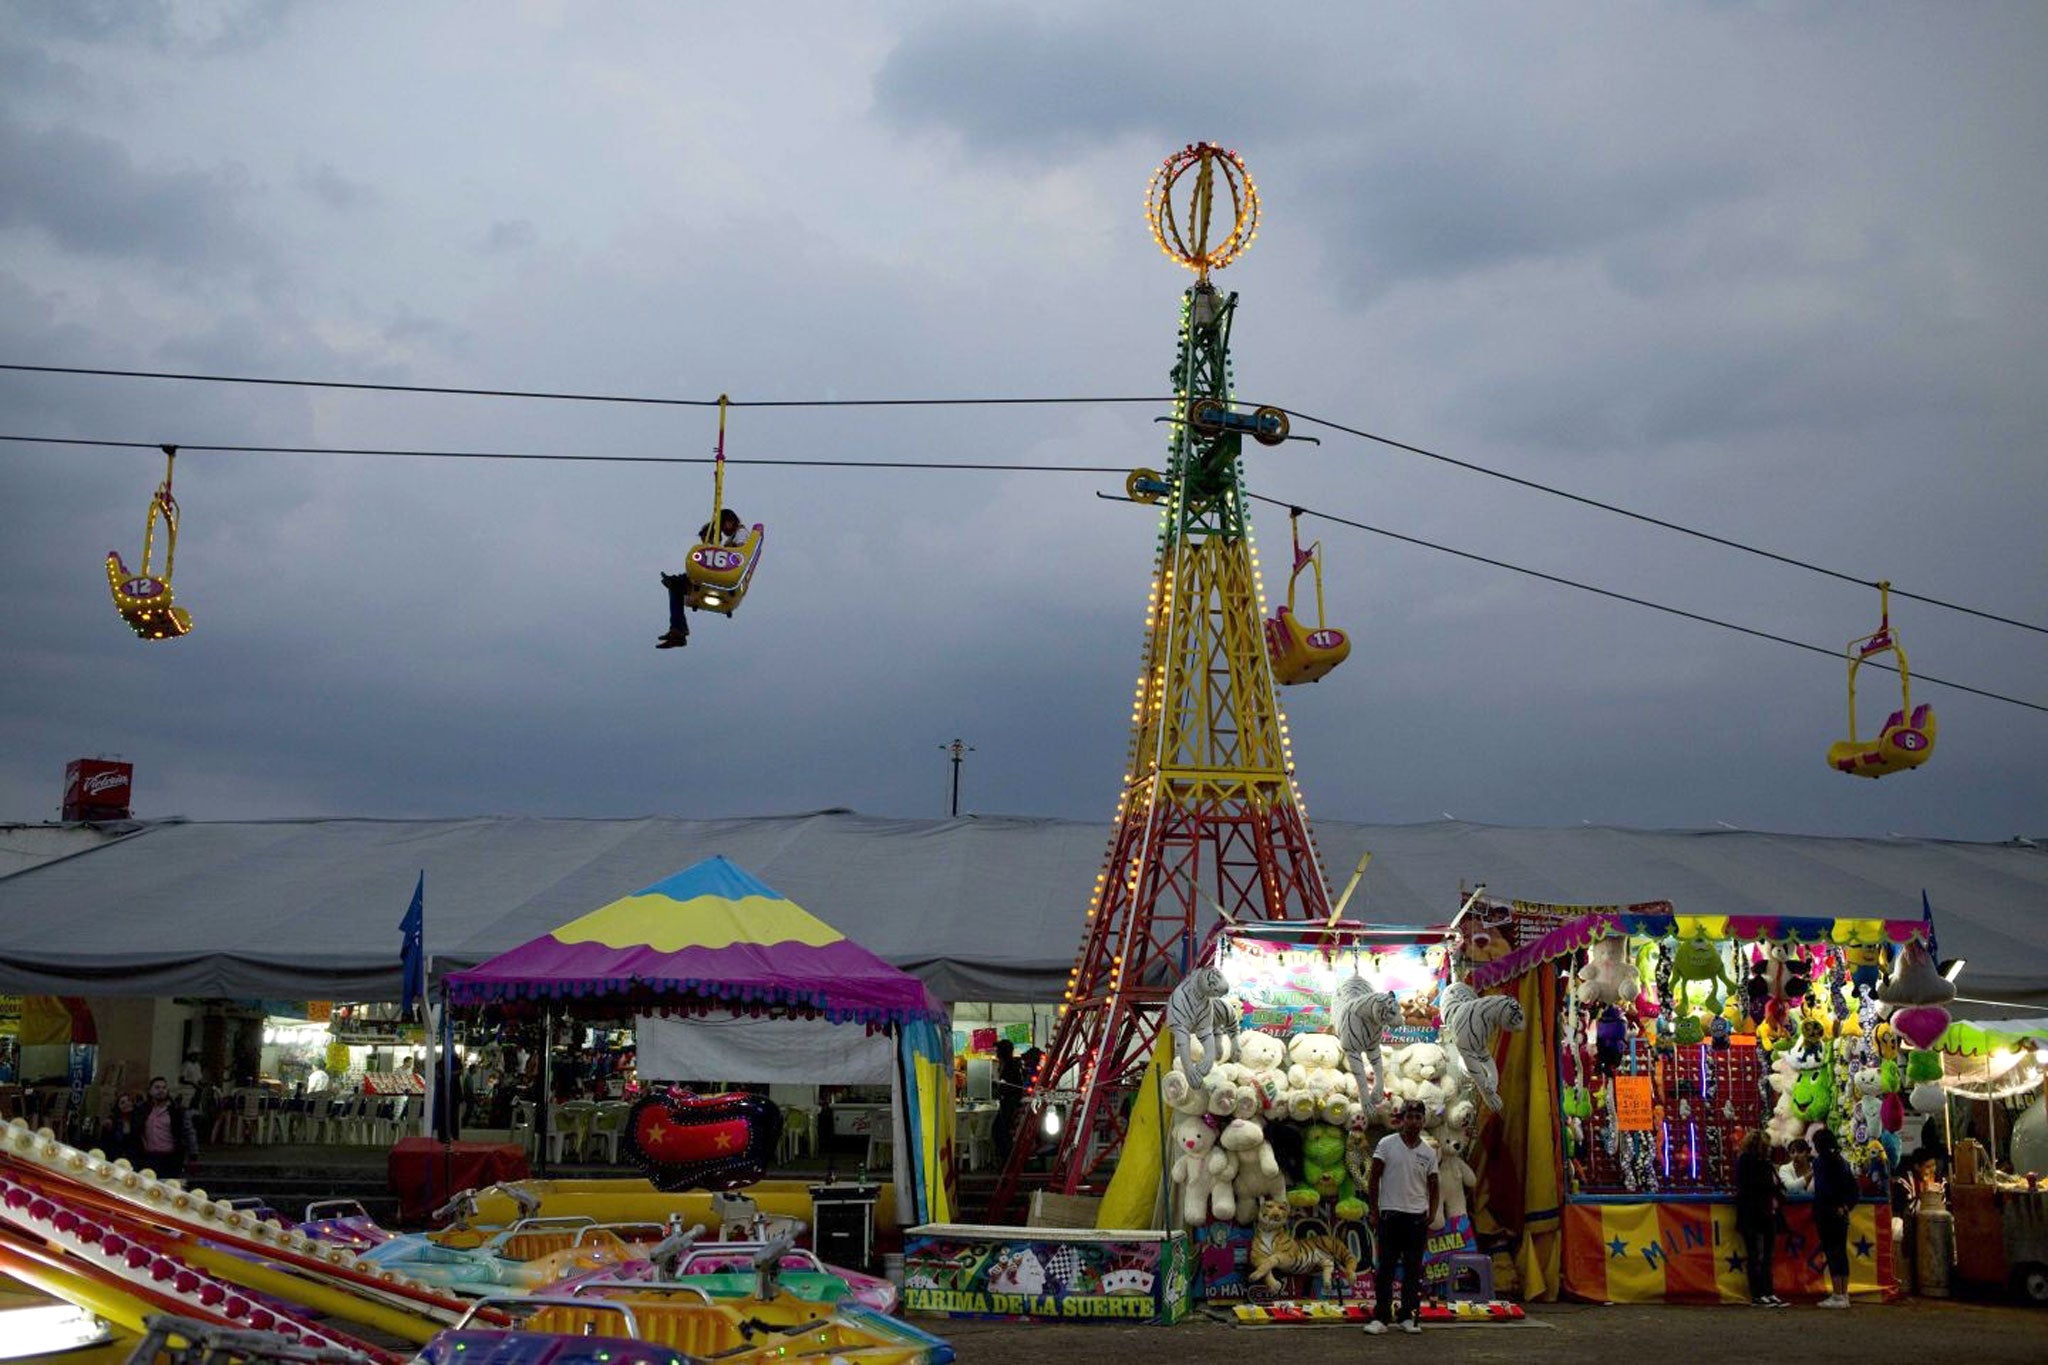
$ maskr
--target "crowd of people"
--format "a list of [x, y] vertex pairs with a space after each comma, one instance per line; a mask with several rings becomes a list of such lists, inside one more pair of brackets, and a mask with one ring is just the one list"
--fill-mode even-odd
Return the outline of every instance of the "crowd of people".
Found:
[[[1848, 1241], [1851, 1216], [1865, 1194], [1858, 1176], [1842, 1153], [1835, 1132], [1820, 1126], [1807, 1138], [1795, 1138], [1785, 1147], [1783, 1161], [1777, 1159], [1765, 1128], [1752, 1129], [1739, 1149], [1734, 1171], [1737, 1232], [1743, 1240], [1744, 1266], [1753, 1306], [1785, 1307], [1787, 1302], [1773, 1291], [1773, 1253], [1778, 1235], [1786, 1229], [1786, 1205], [1791, 1199], [1811, 1200], [1814, 1227], [1829, 1275], [1830, 1293], [1819, 1302], [1821, 1308], [1844, 1309], [1850, 1307]], [[1907, 1160], [1889, 1192], [1892, 1214], [1902, 1216], [1915, 1206], [1928, 1186], [1940, 1183], [1941, 1154], [1923, 1149]]]

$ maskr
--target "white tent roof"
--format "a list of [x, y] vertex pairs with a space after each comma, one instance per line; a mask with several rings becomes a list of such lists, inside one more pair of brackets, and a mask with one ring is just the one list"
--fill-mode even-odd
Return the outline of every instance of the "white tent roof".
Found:
[[[51, 993], [337, 999], [397, 998], [399, 921], [424, 869], [427, 943], [439, 969], [472, 965], [703, 857], [725, 853], [889, 962], [919, 974], [943, 1000], [1057, 1000], [1079, 943], [1088, 898], [1110, 834], [1106, 824], [1010, 817], [910, 820], [826, 811], [799, 815], [716, 820], [489, 817], [441, 820], [314, 819], [138, 823], [66, 848], [68, 856], [0, 875], [0, 990]], [[1403, 827], [1317, 822], [1317, 840], [1336, 885], [1365, 850], [1375, 857], [1347, 916], [1391, 923], [1440, 923], [1456, 910], [1459, 888], [1484, 881], [1492, 898], [1589, 904], [1670, 900], [1681, 913], [1918, 918], [1923, 888], [1932, 900], [1942, 956], [1968, 959], [1963, 994], [2031, 1008], [2048, 1004], [2048, 851], [2030, 844], [1824, 838], [1726, 830], [1663, 832], [1594, 827], [1525, 830], [1445, 821]], [[43, 827], [0, 827], [0, 845], [28, 843], [7, 837]]]

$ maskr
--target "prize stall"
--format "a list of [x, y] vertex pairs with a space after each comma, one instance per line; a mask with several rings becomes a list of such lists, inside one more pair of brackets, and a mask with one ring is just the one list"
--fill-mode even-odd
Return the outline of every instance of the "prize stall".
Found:
[[[1514, 990], [1540, 1037], [1524, 1099], [1521, 1183], [1525, 1192], [1554, 1186], [1562, 1209], [1555, 1245], [1530, 1247], [1524, 1289], [1596, 1301], [1748, 1302], [1732, 1193], [1736, 1152], [1745, 1134], [1762, 1126], [1776, 1149], [1823, 1126], [1833, 1130], [1867, 1194], [1850, 1221], [1850, 1292], [1861, 1297], [1896, 1294], [1892, 1224], [1885, 1196], [1910, 1114], [1941, 1109], [1940, 1055], [1932, 1049], [1948, 1025], [1953, 986], [1935, 970], [1932, 916], [1905, 921], [1680, 915], [1666, 901], [1620, 907], [1513, 906], [1547, 925], [1471, 973], [1475, 986]], [[1827, 1292], [1827, 1278], [1807, 1199], [1793, 1197], [1774, 1257], [1777, 1293], [1813, 1299]]]
[[1372, 1146], [1389, 1131], [1395, 1104], [1420, 1099], [1441, 1164], [1442, 1206], [1424, 1260], [1426, 1317], [1510, 1316], [1520, 1310], [1494, 1301], [1491, 1257], [1477, 1250], [1468, 1200], [1475, 1180], [1467, 1160], [1482, 1112], [1501, 1103], [1495, 1053], [1500, 1035], [1520, 1029], [1519, 1008], [1508, 998], [1483, 999], [1455, 977], [1459, 946], [1449, 931], [1292, 922], [1226, 928], [1201, 966], [1176, 988], [1153, 1060], [1138, 1091], [1118, 1167], [1089, 1231], [979, 1227], [913, 1227], [906, 1243], [906, 1305], [922, 1311], [1035, 1318], [1119, 1317], [1174, 1322], [1200, 1297], [1255, 1322], [1318, 1321], [1370, 1313], [1373, 1246], [1365, 1199]]

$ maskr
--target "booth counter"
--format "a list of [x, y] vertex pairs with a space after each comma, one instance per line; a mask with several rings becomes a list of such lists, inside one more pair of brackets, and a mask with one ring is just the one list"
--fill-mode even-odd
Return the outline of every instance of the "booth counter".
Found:
[[906, 1312], [952, 1317], [1063, 1321], [1178, 1322], [1190, 1312], [1192, 1251], [1186, 1231], [1084, 1230], [953, 1224], [923, 1224], [905, 1233], [903, 1306]]

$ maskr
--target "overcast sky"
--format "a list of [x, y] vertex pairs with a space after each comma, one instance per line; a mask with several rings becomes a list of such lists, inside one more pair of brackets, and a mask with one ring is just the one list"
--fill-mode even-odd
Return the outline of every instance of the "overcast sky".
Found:
[[[1155, 251], [1140, 206], [1153, 167], [1187, 141], [1216, 139], [1246, 156], [1267, 208], [1257, 245], [1218, 281], [1241, 294], [1233, 354], [1240, 393], [1929, 596], [2048, 623], [2048, 270], [2048, 12], [2037, 4], [802, 4], [45, 3], [0, 4], [0, 362], [741, 401], [1162, 394], [1186, 277]], [[54, 819], [66, 760], [103, 753], [133, 760], [141, 816], [749, 814], [838, 806], [913, 817], [945, 814], [948, 740], [969, 741], [963, 809], [1109, 820], [1118, 788], [1156, 522], [1106, 476], [749, 468], [754, 457], [1159, 465], [1163, 407], [1010, 407], [735, 411], [729, 501], [770, 528], [766, 562], [735, 619], [700, 616], [689, 648], [661, 652], [662, 587], [710, 505], [708, 468], [191, 452], [179, 459], [177, 592], [197, 630], [170, 644], [133, 639], [107, 600], [104, 552], [137, 560], [156, 453], [0, 441], [0, 820]], [[1329, 615], [1357, 644], [1327, 682], [1284, 692], [1311, 816], [2003, 838], [2048, 833], [2048, 716], [1923, 682], [1942, 727], [1929, 765], [1875, 784], [1832, 773], [1821, 756], [1846, 727], [1842, 663], [1330, 524], [1307, 522], [1327, 551]], [[1876, 594], [1327, 430], [1247, 460], [1252, 491], [1833, 649], [1876, 625]], [[0, 372], [0, 435], [203, 444], [699, 456], [716, 422], [707, 409], [385, 394]], [[1916, 672], [2048, 702], [2048, 636], [1896, 601]], [[1286, 517], [1260, 504], [1255, 533], [1279, 563]], [[1882, 674], [1865, 683], [1865, 728], [1897, 703]]]

